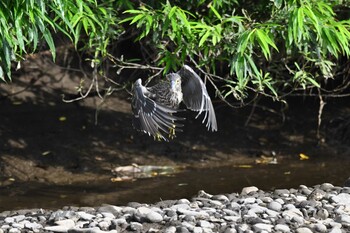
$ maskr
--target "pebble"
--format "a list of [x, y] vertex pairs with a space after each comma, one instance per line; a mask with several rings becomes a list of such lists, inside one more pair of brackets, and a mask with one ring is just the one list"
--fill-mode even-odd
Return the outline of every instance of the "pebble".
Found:
[[146, 216], [147, 220], [151, 222], [156, 223], [161, 222], [163, 219], [162, 215], [154, 211], [149, 212]]
[[301, 185], [295, 189], [278, 189], [271, 192], [265, 192], [254, 186], [243, 188], [241, 194], [234, 193], [230, 194], [218, 194], [214, 195], [201, 191], [197, 196], [190, 199], [168, 200], [152, 204], [145, 204], [132, 202], [125, 206], [104, 205], [96, 208], [86, 207], [71, 207], [67, 206], [55, 211], [39, 209], [31, 210], [5, 211], [0, 214], [0, 233], [41, 232], [96, 233], [107, 232], [111, 233], [122, 232], [157, 232], [174, 233], [181, 232], [208, 233], [213, 232], [236, 233], [243, 232], [250, 233], [259, 232], [263, 233], [276, 232], [286, 233], [293, 232], [301, 233], [320, 232], [328, 232], [337, 233], [350, 232], [350, 187], [339, 187], [326, 183], [312, 187]]
[[296, 233], [313, 233], [309, 228], [303, 227], [298, 228], [296, 229]]
[[278, 202], [276, 201], [272, 201], [267, 205], [267, 209], [268, 208], [275, 211], [280, 211], [282, 209], [282, 205]]
[[251, 193], [256, 192], [259, 190], [258, 188], [254, 186], [249, 186], [251, 187], [244, 187], [242, 190], [241, 195], [247, 195]]

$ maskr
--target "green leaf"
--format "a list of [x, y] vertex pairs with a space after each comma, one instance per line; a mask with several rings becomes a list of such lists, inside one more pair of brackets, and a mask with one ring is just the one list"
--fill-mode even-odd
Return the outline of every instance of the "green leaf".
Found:
[[2, 53], [0, 50], [1, 59], [4, 64], [3, 68], [5, 68], [5, 72], [8, 78], [11, 79], [11, 57], [12, 49], [7, 41], [3, 38], [2, 43]]
[[20, 50], [25, 52], [24, 38], [22, 31], [21, 18], [22, 17], [18, 17], [18, 19], [17, 17], [15, 21], [16, 37], [17, 39], [19, 44]]
[[207, 30], [202, 37], [199, 42], [199, 46], [200, 48], [209, 36], [210, 36], [211, 32], [210, 30]]
[[130, 24], [133, 24], [137, 22], [141, 19], [145, 17], [145, 15], [144, 14], [140, 14], [136, 16], [135, 16], [131, 22]]
[[213, 11], [213, 12], [220, 21], [222, 21], [222, 17], [221, 16], [217, 11], [211, 4], [210, 7], [211, 11]]
[[53, 39], [51, 33], [47, 30], [45, 30], [43, 34], [44, 37], [51, 51], [51, 52], [53, 59], [54, 61], [56, 57], [56, 50]]
[[316, 87], [320, 88], [320, 84], [316, 82], [313, 78], [308, 77], [304, 78]]

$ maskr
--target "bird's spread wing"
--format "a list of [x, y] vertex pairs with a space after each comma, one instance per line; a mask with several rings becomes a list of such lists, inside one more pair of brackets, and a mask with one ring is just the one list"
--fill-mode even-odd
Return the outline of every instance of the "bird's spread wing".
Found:
[[188, 108], [194, 111], [198, 111], [196, 118], [202, 113], [204, 113], [203, 124], [206, 120], [206, 127], [213, 131], [217, 131], [217, 125], [215, 112], [210, 98], [208, 94], [207, 90], [203, 82], [197, 73], [196, 74], [190, 66], [184, 65], [178, 73], [181, 77], [182, 83], [183, 101]]
[[147, 96], [148, 92], [146, 88], [142, 85], [140, 78], [135, 83], [133, 88], [132, 109], [134, 115], [133, 120], [133, 126], [138, 130], [153, 136], [160, 139], [167, 140], [167, 138], [163, 135], [169, 133], [169, 128], [177, 131], [181, 131], [180, 127], [184, 125], [175, 122], [179, 120], [183, 120], [183, 118], [177, 117], [172, 114], [177, 112], [177, 110], [161, 105], [153, 100]]

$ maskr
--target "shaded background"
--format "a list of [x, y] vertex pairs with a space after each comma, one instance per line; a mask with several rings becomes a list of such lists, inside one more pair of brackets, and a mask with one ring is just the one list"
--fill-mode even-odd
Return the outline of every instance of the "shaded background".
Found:
[[[80, 101], [69, 103], [62, 102], [63, 94], [67, 99], [75, 97], [77, 87], [84, 77], [78, 72], [63, 68], [51, 62], [51, 58], [41, 54], [22, 63], [22, 69], [14, 74], [13, 84], [0, 83], [0, 210], [19, 208], [59, 208], [65, 205], [86, 205], [93, 206], [105, 203], [123, 205], [130, 201], [149, 202], [182, 197], [189, 198], [202, 189], [210, 193], [240, 192], [243, 187], [253, 185], [263, 189], [286, 188], [297, 187], [301, 184], [312, 185], [325, 182], [341, 185], [349, 175], [350, 133], [350, 109], [349, 98], [335, 99], [326, 99], [320, 131], [321, 138], [317, 138], [317, 119], [319, 108], [319, 100], [315, 98], [288, 97], [288, 109], [280, 103], [262, 99], [257, 105], [240, 108], [231, 108], [213, 96], [213, 102], [217, 115], [219, 131], [214, 133], [208, 132], [199, 119], [194, 119], [195, 114], [190, 112], [183, 113], [187, 119], [182, 133], [170, 142], [158, 142], [149, 137], [134, 130], [131, 124], [130, 96], [127, 89], [114, 92], [104, 100], [92, 95]], [[116, 167], [129, 165], [133, 164], [174, 167], [174, 173], [129, 181], [111, 182], [115, 175], [112, 171]], [[300, 153], [307, 155], [308, 159], [300, 161]], [[273, 155], [277, 164], [268, 164]]]

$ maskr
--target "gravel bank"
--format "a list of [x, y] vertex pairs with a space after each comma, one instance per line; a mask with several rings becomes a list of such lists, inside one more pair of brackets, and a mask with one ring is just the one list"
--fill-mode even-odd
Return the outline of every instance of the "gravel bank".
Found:
[[24, 232], [59, 232], [82, 233], [117, 232], [164, 232], [168, 233], [183, 232], [223, 232], [227, 233], [242, 232], [248, 233], [253, 232], [295, 232], [299, 233], [324, 232], [340, 233], [345, 232], [350, 232], [350, 187], [338, 187], [328, 183], [311, 187], [302, 185], [295, 189], [279, 189], [272, 192], [265, 192], [255, 187], [245, 187], [240, 194], [235, 193], [218, 195], [211, 195], [201, 190], [192, 200], [185, 199], [164, 201], [151, 205], [132, 202], [125, 206], [117, 206], [107, 205], [95, 208], [89, 207], [65, 207], [59, 210], [46, 210], [42, 209], [7, 211], [0, 213], [0, 233], [5, 232], [15, 233]]

